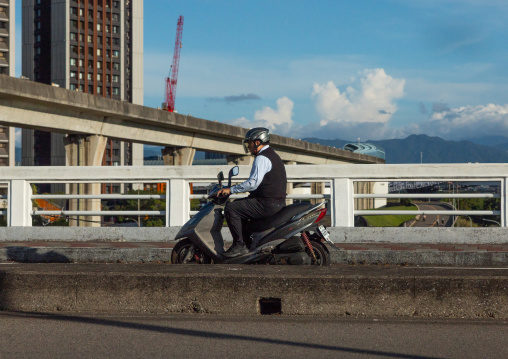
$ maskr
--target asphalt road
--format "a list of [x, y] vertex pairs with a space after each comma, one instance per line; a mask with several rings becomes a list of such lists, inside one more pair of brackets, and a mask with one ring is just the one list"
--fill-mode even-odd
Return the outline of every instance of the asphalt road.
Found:
[[339, 358], [508, 358], [508, 322], [495, 320], [480, 321], [403, 319], [399, 320], [276, 316], [264, 317], [224, 317], [195, 315], [189, 316], [134, 316], [54, 315], [0, 312], [0, 358], [191, 358]]
[[[443, 226], [450, 227], [452, 224], [452, 220], [451, 216], [441, 215], [430, 215], [426, 215], [426, 220], [423, 220], [423, 215], [420, 215], [420, 220], [415, 223], [414, 227], [436, 227]], [[419, 210], [430, 210], [428, 211], [437, 210], [450, 210], [450, 207], [442, 205], [435, 203], [418, 203], [417, 205]]]

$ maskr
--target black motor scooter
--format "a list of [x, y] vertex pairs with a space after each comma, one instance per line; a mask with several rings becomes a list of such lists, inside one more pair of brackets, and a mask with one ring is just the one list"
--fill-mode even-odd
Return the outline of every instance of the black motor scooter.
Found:
[[[196, 263], [203, 264], [215, 263], [220, 264], [253, 264], [257, 263], [266, 264], [315, 265], [323, 266], [330, 265], [330, 254], [325, 242], [329, 243], [334, 246], [325, 227], [317, 223], [326, 215], [326, 208], [319, 209], [324, 203], [313, 205], [309, 203], [297, 203], [285, 207], [275, 215], [268, 218], [248, 221], [247, 235], [245, 241], [250, 251], [246, 254], [231, 258], [224, 257], [224, 242], [221, 232], [224, 222], [223, 210], [230, 196], [216, 196], [222, 186], [224, 176], [221, 171], [217, 176], [218, 182], [211, 189], [208, 195], [209, 202], [202, 207], [199, 212], [182, 227], [175, 238], [178, 242], [173, 249], [171, 260], [174, 264]], [[229, 171], [228, 187], [231, 187], [231, 178], [239, 174], [239, 169], [237, 165]]]

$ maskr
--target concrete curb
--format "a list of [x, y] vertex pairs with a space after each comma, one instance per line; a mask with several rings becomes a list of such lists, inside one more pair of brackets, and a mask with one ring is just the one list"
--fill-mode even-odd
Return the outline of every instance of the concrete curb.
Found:
[[506, 267], [508, 264], [508, 252], [448, 252], [426, 251], [414, 252], [416, 251], [389, 251], [374, 250], [372, 251], [343, 251], [333, 252], [331, 256], [333, 264], [350, 264], [373, 265], [398, 265], [421, 266], [451, 266], [474, 267]]
[[[432, 266], [500, 267], [508, 266], [508, 252], [470, 252], [464, 251], [458, 252], [440, 251], [368, 250], [330, 250], [332, 264], [389, 265]], [[22, 247], [8, 247], [0, 249], [0, 263], [16, 262], [21, 263], [157, 263], [170, 263], [172, 248], [62, 248], [54, 247], [44, 248]]]
[[111, 248], [60, 248], [56, 247], [44, 248], [18, 247], [9, 247], [7, 248], [0, 248], [0, 263], [16, 262], [21, 263], [121, 263], [148, 263], [161, 262], [170, 263], [171, 257], [172, 249], [168, 248], [123, 248], [119, 249]]
[[312, 268], [281, 266], [179, 266], [157, 265], [96, 265], [42, 264], [22, 265], [3, 265], [0, 270], [0, 309], [10, 311], [43, 312], [144, 313], [202, 313], [228, 315], [257, 315], [263, 312], [291, 315], [312, 315], [373, 317], [508, 318], [508, 270], [442, 269], [395, 267], [344, 267]]
[[[508, 243], [508, 231], [504, 228], [497, 227], [483, 228], [451, 228], [447, 227], [429, 228], [408, 228], [398, 227], [394, 228], [370, 227], [328, 227], [332, 240], [337, 243], [367, 243], [371, 242], [390, 243], [458, 243], [481, 244], [497, 244]], [[160, 228], [148, 227], [139, 228], [135, 227], [124, 228], [114, 227], [91, 228], [83, 227], [5, 227], [0, 229], [0, 242], [15, 241], [71, 241], [78, 242], [82, 241], [155, 242], [168, 242], [173, 240], [181, 227]], [[232, 241], [228, 228], [223, 228], [223, 236], [226, 241]]]

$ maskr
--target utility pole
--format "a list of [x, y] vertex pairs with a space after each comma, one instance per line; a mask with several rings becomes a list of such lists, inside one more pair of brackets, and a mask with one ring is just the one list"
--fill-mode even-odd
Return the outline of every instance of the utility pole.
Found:
[[423, 152], [420, 152], [421, 160], [421, 165], [423, 162]]

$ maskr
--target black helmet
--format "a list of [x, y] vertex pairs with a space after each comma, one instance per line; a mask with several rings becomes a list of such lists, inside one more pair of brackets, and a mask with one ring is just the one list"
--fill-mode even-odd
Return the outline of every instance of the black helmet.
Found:
[[269, 130], [266, 128], [260, 127], [255, 128], [251, 129], [245, 134], [245, 138], [243, 142], [244, 149], [246, 153], [249, 153], [248, 146], [249, 142], [258, 140], [263, 144], [268, 143], [270, 140]]

